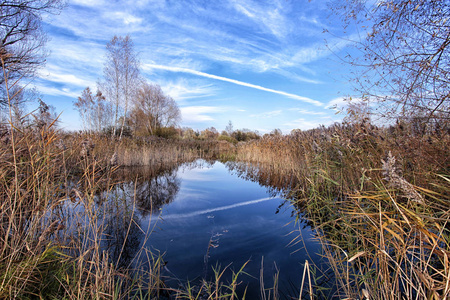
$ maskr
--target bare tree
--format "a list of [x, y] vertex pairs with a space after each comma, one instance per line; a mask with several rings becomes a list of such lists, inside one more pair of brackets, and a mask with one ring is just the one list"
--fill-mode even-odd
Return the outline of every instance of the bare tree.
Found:
[[346, 26], [356, 24], [363, 33], [360, 40], [355, 43], [355, 48], [361, 52], [356, 56], [349, 54], [349, 61], [354, 68], [356, 88], [365, 100], [376, 100], [378, 111], [384, 117], [408, 116], [412, 114], [428, 118], [438, 117], [448, 119], [450, 110], [449, 104], [450, 96], [449, 84], [450, 80], [450, 2], [446, 0], [383, 0], [379, 1], [357, 0], [330, 0], [331, 8], [342, 15]]
[[103, 128], [107, 126], [107, 122], [110, 117], [111, 108], [110, 103], [106, 102], [105, 98], [99, 89], [95, 95], [94, 95], [88, 86], [78, 98], [74, 105], [79, 112], [81, 117], [84, 129], [89, 133], [96, 132], [100, 132]]
[[31, 91], [26, 90], [22, 87], [18, 85], [15, 85], [9, 89], [10, 100], [9, 103], [11, 107], [7, 106], [0, 107], [1, 117], [0, 123], [9, 123], [16, 128], [22, 130], [26, 126], [28, 121], [26, 111], [25, 103], [29, 101], [34, 96]]
[[91, 92], [89, 87], [88, 87], [84, 90], [83, 90], [82, 94], [77, 100], [74, 104], [75, 108], [78, 110], [82, 121], [83, 127], [86, 131], [90, 132], [90, 118], [92, 107], [94, 102], [92, 92]]
[[165, 127], [176, 126], [181, 119], [181, 114], [177, 104], [171, 97], [164, 94], [159, 85], [153, 84], [143, 83], [136, 96], [134, 106], [132, 113], [132, 121], [135, 131], [146, 131], [146, 134], [155, 134], [155, 130]]
[[37, 129], [41, 129], [45, 127], [49, 128], [51, 124], [54, 127], [57, 123], [57, 119], [58, 117], [55, 111], [55, 107], [51, 105], [46, 104], [45, 102], [40, 99], [39, 100], [39, 106], [35, 113], [31, 114], [34, 118], [35, 125]]
[[[129, 103], [134, 94], [140, 79], [139, 62], [135, 53], [132, 41], [129, 36], [123, 37], [114, 36], [110, 42], [106, 46], [107, 51], [106, 60], [104, 68], [104, 81], [100, 85], [105, 92], [107, 99], [114, 105], [113, 125], [113, 135], [116, 135], [117, 126], [121, 126], [120, 138], [122, 135], [124, 126], [127, 118]], [[119, 119], [123, 121], [119, 125]]]
[[[0, 54], [3, 60], [2, 68], [6, 70], [5, 74], [8, 76], [9, 80], [16, 80], [23, 77], [29, 77], [34, 75], [37, 68], [42, 65], [45, 61], [46, 54], [44, 48], [47, 38], [45, 33], [42, 28], [42, 23], [41, 14], [57, 12], [63, 5], [63, 0], [7, 0], [0, 2]], [[4, 87], [4, 73], [1, 72], [0, 79], [0, 86]], [[6, 104], [6, 99], [4, 95], [0, 100], [0, 104]]]
[[225, 129], [225, 130], [229, 136], [231, 136], [234, 130], [233, 129], [233, 125], [231, 120], [229, 120], [229, 121]]
[[122, 120], [120, 137], [122, 135], [127, 116], [130, 99], [136, 95], [136, 92], [140, 78], [140, 74], [139, 63], [137, 56], [134, 50], [133, 42], [129, 36], [126, 36], [123, 41], [122, 48], [124, 56], [123, 59], [123, 77], [122, 88], [124, 99], [124, 114]]

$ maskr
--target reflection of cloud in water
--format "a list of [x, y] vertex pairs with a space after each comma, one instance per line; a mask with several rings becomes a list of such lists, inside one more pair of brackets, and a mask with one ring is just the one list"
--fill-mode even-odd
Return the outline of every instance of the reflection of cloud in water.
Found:
[[266, 197], [268, 198], [263, 198], [234, 204], [210, 209], [196, 211], [188, 213], [180, 214], [175, 214], [163, 215], [161, 219], [184, 218], [192, 217], [204, 214], [212, 213], [213, 212], [226, 210], [238, 207], [254, 204], [271, 200], [275, 199], [277, 198], [270, 197]]
[[199, 169], [197, 170], [188, 170], [187, 172], [183, 172], [179, 174], [179, 178], [183, 179], [184, 180], [194, 181], [209, 182], [216, 181], [222, 177], [218, 176], [214, 176], [214, 174], [211, 174], [211, 169]]
[[192, 200], [190, 199], [203, 200], [207, 200], [209, 203], [211, 199], [211, 195], [203, 190], [196, 188], [183, 187], [183, 189], [182, 193], [177, 196], [177, 201], [178, 201], [186, 199]]

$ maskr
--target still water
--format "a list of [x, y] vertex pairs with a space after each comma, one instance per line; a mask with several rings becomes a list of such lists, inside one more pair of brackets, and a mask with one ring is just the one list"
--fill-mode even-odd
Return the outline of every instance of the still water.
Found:
[[[129, 237], [120, 259], [122, 264], [130, 264], [127, 260], [132, 258], [141, 247], [163, 254], [168, 286], [176, 287], [189, 281], [195, 284], [202, 278], [212, 279], [212, 268], [219, 265], [237, 271], [248, 261], [244, 271], [250, 275], [241, 275], [241, 290], [248, 286], [247, 299], [258, 299], [260, 287], [259, 278], [263, 259], [265, 287], [272, 287], [274, 274], [279, 270], [279, 287], [282, 294], [297, 293], [302, 279], [304, 260], [319, 260], [320, 245], [315, 241], [313, 231], [302, 222], [296, 222], [294, 208], [283, 198], [280, 190], [269, 186], [261, 186], [255, 176], [248, 176], [244, 171], [237, 172], [235, 165], [200, 160], [195, 162], [178, 166], [151, 176], [139, 176], [140, 172], [135, 170], [130, 172], [136, 180], [126, 180], [113, 191], [116, 199], [127, 197], [126, 204], [109, 205], [111, 211], [122, 212], [121, 217], [110, 217], [111, 236], [117, 236], [117, 241], [110, 240], [110, 245], [113, 256], [124, 248], [113, 246], [121, 244], [126, 231]], [[153, 230], [146, 240], [144, 232], [148, 229]], [[130, 217], [134, 224], [131, 228], [127, 227]]]

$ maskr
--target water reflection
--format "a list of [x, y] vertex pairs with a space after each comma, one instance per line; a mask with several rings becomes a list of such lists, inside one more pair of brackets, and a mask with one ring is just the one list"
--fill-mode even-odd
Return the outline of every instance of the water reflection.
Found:
[[141, 241], [145, 234], [140, 228], [141, 217], [135, 213], [134, 208], [133, 198], [124, 196], [127, 194], [122, 191], [115, 190], [110, 194], [110, 198], [107, 204], [103, 207], [105, 213], [104, 220], [105, 229], [104, 233], [103, 246], [107, 248], [112, 262], [116, 264], [120, 268], [126, 268], [130, 267], [136, 254], [140, 247]]
[[291, 215], [292, 217], [296, 216], [298, 221], [302, 223], [306, 226], [310, 225], [306, 219], [299, 217], [304, 210], [295, 203], [295, 210], [292, 205], [293, 201], [292, 200], [296, 198], [292, 191], [297, 190], [300, 184], [298, 177], [292, 169], [279, 168], [272, 165], [259, 163], [239, 162], [230, 161], [225, 164], [229, 171], [235, 174], [245, 180], [256, 182], [261, 186], [265, 187], [271, 195], [279, 195], [286, 200], [277, 208], [276, 213], [278, 213], [282, 209], [286, 207], [290, 207]]
[[[250, 259], [245, 271], [253, 276], [259, 277], [262, 257], [267, 270], [263, 276], [269, 287], [276, 269], [280, 269], [280, 288], [291, 284], [298, 286], [301, 280], [302, 263], [319, 250], [319, 245], [313, 241], [313, 233], [309, 228], [297, 229], [293, 217], [295, 210], [284, 197], [288, 195], [287, 189], [297, 183], [290, 177], [269, 168], [234, 162], [221, 163], [212, 161], [200, 160], [179, 166], [175, 165], [157, 169], [141, 168], [133, 168], [123, 169], [116, 173], [120, 181], [108, 195], [102, 206], [105, 215], [106, 237], [104, 244], [110, 251], [112, 261], [123, 268], [139, 262], [133, 260], [140, 248], [160, 250], [164, 255], [168, 276], [179, 279], [172, 283], [176, 286], [187, 279], [208, 278], [212, 266], [220, 263], [223, 267], [231, 263], [237, 270]], [[243, 287], [248, 286], [247, 297], [259, 297], [259, 279], [247, 277]], [[288, 246], [294, 237], [288, 234], [299, 230], [307, 244]], [[151, 228], [152, 232], [148, 241], [145, 236]], [[310, 253], [304, 251], [305, 246]], [[210, 247], [213, 240], [214, 247]]]
[[239, 162], [229, 161], [224, 164], [233, 173], [237, 174], [239, 177], [249, 181], [258, 182], [262, 186], [266, 187], [271, 194], [276, 195], [280, 193], [287, 197], [290, 190], [291, 190], [299, 184], [297, 177], [293, 170], [289, 169], [278, 168], [272, 165], [258, 163], [258, 164], [246, 162]]
[[152, 213], [159, 211], [162, 206], [171, 203], [175, 198], [179, 191], [180, 181], [177, 177], [178, 166], [173, 166], [170, 168], [156, 170], [156, 172], [150, 168], [129, 168], [121, 170], [118, 174], [123, 180], [123, 182], [118, 184], [115, 192], [122, 192], [135, 199], [137, 208], [142, 216], [145, 217]]
[[[223, 206], [218, 207], [209, 209], [195, 211], [187, 213], [170, 214], [165, 216], [164, 218], [165, 220], [173, 218], [187, 218], [196, 217], [202, 215], [209, 214], [220, 211], [222, 211], [249, 205], [254, 204], [255, 204], [275, 199], [272, 197], [266, 197], [268, 198], [264, 198], [253, 200], [247, 201], [235, 204]], [[209, 218], [212, 218], [210, 214]]]

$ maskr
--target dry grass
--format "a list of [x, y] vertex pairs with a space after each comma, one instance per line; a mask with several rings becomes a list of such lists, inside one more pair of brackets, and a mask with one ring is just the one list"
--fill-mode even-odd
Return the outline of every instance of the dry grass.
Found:
[[[119, 182], [117, 167], [110, 163], [107, 156], [115, 149], [106, 148], [106, 140], [74, 134], [69, 135], [58, 132], [52, 125], [38, 130], [34, 126], [21, 131], [11, 128], [2, 132], [3, 139], [0, 150], [1, 198], [0, 225], [0, 298], [108, 299], [137, 298], [159, 298], [170, 294], [175, 298], [185, 298], [187, 291], [168, 289], [165, 285], [162, 271], [165, 264], [161, 256], [141, 247], [150, 236], [152, 228], [141, 228], [136, 216], [137, 192], [135, 188], [130, 194], [117, 193], [115, 188]], [[172, 166], [176, 165], [183, 159], [192, 159], [208, 151], [184, 144], [189, 150], [181, 148], [177, 152], [171, 151], [181, 145], [162, 141], [155, 144], [146, 144], [153, 158], [145, 163], [155, 164], [162, 170], [168, 166], [163, 163], [170, 161]], [[242, 270], [233, 275], [228, 285], [224, 283], [223, 269], [215, 268], [216, 279], [214, 283], [205, 281], [201, 289], [213, 297], [222, 299], [237, 298], [238, 274], [242, 274]], [[129, 145], [117, 143], [118, 160], [128, 161], [125, 154], [135, 150], [126, 149]], [[134, 245], [136, 231], [144, 241], [140, 244]], [[126, 251], [133, 246], [132, 256]]]
[[450, 165], [450, 138], [447, 124], [441, 125], [439, 131], [427, 130], [417, 133], [413, 126], [404, 122], [387, 129], [377, 128], [369, 124], [338, 124], [330, 127], [295, 133], [288, 136], [268, 136], [260, 140], [238, 146], [237, 159], [258, 163], [259, 170], [247, 172], [250, 177], [258, 177], [260, 182], [265, 180], [264, 162], [279, 170], [272, 172], [270, 182], [281, 185], [277, 174], [295, 173], [297, 187], [287, 184], [294, 205], [309, 221], [318, 234], [336, 282], [333, 289], [324, 294], [318, 285], [314, 287], [316, 297], [360, 299], [446, 299], [450, 296], [449, 232], [450, 210], [450, 181], [448, 173]]
[[[79, 135], [84, 138], [92, 154], [104, 164], [113, 164], [121, 166], [149, 166], [153, 168], [174, 164], [178, 164], [200, 158], [207, 159], [218, 159], [232, 155], [234, 152], [234, 147], [224, 147], [223, 141], [209, 140], [191, 140], [169, 139], [153, 136], [142, 138], [123, 138], [120, 140], [111, 139], [111, 136], [85, 135]], [[67, 139], [73, 139], [72, 135]]]
[[[137, 280], [133, 270], [119, 269], [103, 245], [106, 237], [107, 225], [99, 200], [99, 190], [105, 191], [102, 197], [106, 197], [112, 186], [110, 175], [113, 169], [100, 166], [93, 156], [83, 155], [76, 149], [61, 145], [61, 135], [50, 126], [37, 131], [33, 128], [18, 131], [14, 129], [2, 134], [10, 138], [4, 139], [0, 154], [0, 191], [1, 203], [0, 218], [1, 222], [0, 259], [0, 298], [32, 298], [105, 299], [120, 298], [124, 293], [150, 287], [151, 292], [158, 291], [161, 286], [158, 276], [140, 276]], [[157, 259], [149, 260], [151, 272], [157, 272], [161, 267]], [[69, 169], [76, 169], [78, 174], [73, 174]]]

